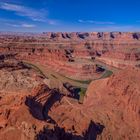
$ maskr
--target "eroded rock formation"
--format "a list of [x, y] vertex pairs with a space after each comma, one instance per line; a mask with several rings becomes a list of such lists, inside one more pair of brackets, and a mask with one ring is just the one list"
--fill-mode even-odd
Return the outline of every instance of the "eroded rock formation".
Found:
[[[19, 95], [19, 91], [15, 92], [15, 93], [10, 95], [5, 92], [5, 96], [1, 96], [0, 102], [2, 107], [1, 114], [1, 124], [0, 135], [3, 140], [7, 140], [10, 138], [20, 140], [35, 140], [33, 139], [41, 140], [45, 139], [58, 140], [64, 139], [73, 140], [80, 140], [117, 139], [132, 139], [139, 140], [140, 136], [139, 134], [140, 128], [140, 112], [139, 114], [140, 108], [140, 84], [139, 86], [140, 80], [139, 78], [140, 74], [140, 70], [137, 68], [131, 68], [121, 71], [116, 74], [111, 76], [110, 78], [93, 81], [90, 85], [87, 91], [85, 99], [83, 104], [78, 103], [77, 99], [72, 98], [65, 95], [59, 92], [55, 89], [50, 89], [47, 85], [41, 84], [32, 89], [31, 93]], [[16, 94], [16, 98], [14, 95]]]
[[[32, 62], [32, 61], [40, 63], [47, 67], [49, 67], [55, 71], [59, 71], [59, 73], [63, 73], [69, 76], [69, 77], [73, 77], [77, 76], [77, 78], [86, 79], [90, 79], [90, 77], [96, 75], [96, 71], [97, 67], [93, 62], [91, 65], [90, 61], [94, 59], [116, 67], [121, 69], [130, 66], [140, 66], [140, 51], [139, 47], [140, 43], [140, 33], [110, 32], [112, 33], [106, 32], [79, 33], [81, 32], [65, 33], [60, 32], [58, 33], [50, 33], [52, 32], [46, 33], [45, 32], [41, 34], [12, 34], [12, 35], [4, 33], [0, 33], [0, 52], [5, 53], [12, 53], [16, 54], [16, 58], [20, 60], [26, 60]], [[89, 61], [84, 62], [83, 59], [88, 59]], [[88, 66], [88, 69], [83, 69]]]
[[109, 139], [109, 137], [112, 139], [136, 139], [138, 140], [140, 137], [139, 133], [140, 129], [140, 98], [140, 81], [139, 83], [140, 70], [138, 69], [128, 68], [109, 78], [99, 81], [92, 82], [89, 87], [84, 101], [85, 106], [92, 112], [93, 112], [94, 119], [99, 122], [103, 122], [104, 126], [105, 124], [105, 129], [103, 133], [103, 139]]
[[[140, 68], [134, 68], [135, 66], [139, 67], [140, 54], [139, 49], [140, 37], [139, 33], [122, 33], [118, 32], [108, 33], [95, 33], [54, 33], [32, 34], [0, 34], [0, 107], [0, 139], [5, 140], [13, 139], [22, 140], [45, 140], [43, 139], [52, 140], [102, 140], [110, 139], [117, 140], [131, 139], [140, 140], [140, 80]], [[46, 74], [50, 72], [46, 69], [51, 69], [60, 74], [64, 74], [66, 78], [71, 79], [71, 75], [77, 79], [80, 77], [82, 79], [89, 77], [86, 79], [93, 79], [99, 77], [89, 85], [83, 104], [79, 104], [78, 99], [80, 95], [76, 96], [81, 90], [67, 82], [61, 83], [56, 86], [55, 85], [61, 77], [57, 77], [51, 73], [49, 76], [53, 79], [53, 86], [50, 86], [51, 84]], [[125, 70], [119, 70], [109, 78], [104, 79], [102, 78], [109, 77], [105, 75], [101, 76], [106, 70], [106, 64], [117, 67]], [[35, 66], [43, 66], [46, 72], [45, 74]], [[33, 62], [29, 65], [23, 61]]]

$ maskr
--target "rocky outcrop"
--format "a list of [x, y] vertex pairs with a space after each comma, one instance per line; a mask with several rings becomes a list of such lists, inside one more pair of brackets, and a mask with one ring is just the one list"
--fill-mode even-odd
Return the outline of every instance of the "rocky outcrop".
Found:
[[5, 128], [7, 125], [8, 120], [12, 113], [18, 109], [23, 103], [24, 105], [25, 98], [26, 96], [31, 94], [33, 89], [40, 84], [43, 83], [43, 78], [41, 78], [40, 73], [39, 73], [31, 68], [26, 66], [21, 62], [17, 61], [13, 59], [14, 60], [7, 60], [3, 62], [0, 62], [0, 128]]
[[98, 39], [108, 40], [112, 39], [116, 40], [120, 40], [124, 39], [129, 40], [136, 40], [134, 39], [139, 40], [140, 38], [140, 33], [136, 33], [128, 32], [130, 33], [122, 32], [90, 32], [92, 33], [84, 32], [86, 33], [81, 32], [65, 33], [60, 32], [58, 33], [53, 33], [51, 32], [47, 33], [47, 32], [45, 33], [44, 31], [43, 36], [44, 36], [48, 38], [49, 39], [56, 39], [61, 40], [70, 39], [74, 40], [79, 39], [85, 39], [89, 40], [88, 39], [92, 40], [93, 38], [93, 40]]
[[[16, 92], [21, 90], [22, 91], [24, 90], [26, 92], [30, 92], [31, 90], [32, 89], [40, 83], [37, 80], [36, 82], [37, 76], [37, 75], [36, 75], [34, 70], [29, 67], [25, 65], [21, 62], [19, 62], [15, 60], [8, 60], [8, 61], [0, 63], [0, 91], [3, 92], [11, 91], [12, 92]], [[39, 72], [38, 74], [39, 77]], [[41, 81], [41, 76], [40, 79]]]
[[105, 128], [103, 134], [103, 139], [134, 139], [138, 140], [140, 137], [139, 133], [140, 129], [140, 111], [140, 86], [139, 82], [140, 70], [138, 69], [128, 68], [109, 78], [102, 80], [96, 81], [91, 83], [87, 91], [86, 96], [84, 101], [84, 105], [91, 111], [93, 116], [94, 116], [94, 120], [101, 122], [105, 125]]

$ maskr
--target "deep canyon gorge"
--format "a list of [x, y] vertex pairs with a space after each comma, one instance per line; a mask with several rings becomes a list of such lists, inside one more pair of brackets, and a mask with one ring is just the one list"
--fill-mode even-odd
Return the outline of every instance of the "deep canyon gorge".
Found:
[[0, 32], [0, 140], [73, 140], [140, 140], [140, 55], [140, 32], [57, 32], [29, 33], [20, 33]]

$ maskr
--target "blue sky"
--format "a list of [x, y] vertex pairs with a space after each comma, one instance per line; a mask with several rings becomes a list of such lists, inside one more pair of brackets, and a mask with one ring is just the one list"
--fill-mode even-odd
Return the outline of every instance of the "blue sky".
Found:
[[32, 32], [55, 31], [55, 32], [62, 31], [66, 31], [70, 32], [75, 31], [86, 31], [90, 32], [95, 31], [140, 31], [140, 0], [0, 0], [0, 31]]

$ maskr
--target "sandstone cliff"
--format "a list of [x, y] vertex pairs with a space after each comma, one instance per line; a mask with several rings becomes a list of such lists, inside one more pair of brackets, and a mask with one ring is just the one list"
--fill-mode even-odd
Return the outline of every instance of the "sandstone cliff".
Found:
[[140, 70], [136, 69], [128, 68], [109, 78], [99, 81], [92, 82], [89, 87], [87, 91], [86, 96], [84, 101], [84, 105], [92, 112], [93, 112], [94, 119], [99, 122], [102, 122], [105, 126], [105, 128], [103, 134], [103, 139], [109, 139], [109, 137], [112, 139], [136, 139], [138, 140], [140, 137], [139, 133], [140, 131], [140, 100], [140, 81], [139, 83]]

